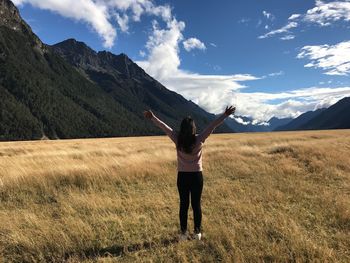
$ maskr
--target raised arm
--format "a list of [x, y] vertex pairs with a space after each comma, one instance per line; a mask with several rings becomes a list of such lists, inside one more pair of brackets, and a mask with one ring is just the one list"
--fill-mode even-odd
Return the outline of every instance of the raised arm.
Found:
[[175, 144], [176, 142], [176, 135], [172, 128], [168, 126], [168, 125], [156, 117], [151, 110], [147, 110], [149, 111], [144, 111], [144, 116], [148, 119], [150, 119], [153, 123], [164, 131], [170, 138]]
[[209, 136], [215, 129], [217, 127], [222, 124], [226, 117], [227, 117], [232, 114], [235, 110], [235, 107], [231, 106], [228, 108], [227, 106], [225, 112], [213, 121], [201, 132], [199, 136], [199, 140], [204, 143], [205, 141]]

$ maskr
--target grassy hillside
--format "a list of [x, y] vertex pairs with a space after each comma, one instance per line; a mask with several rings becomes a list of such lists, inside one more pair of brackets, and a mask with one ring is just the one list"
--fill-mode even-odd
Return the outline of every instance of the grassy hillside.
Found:
[[[175, 239], [178, 231], [178, 195], [176, 185], [176, 160], [175, 147], [168, 138], [162, 136], [150, 137], [22, 142], [0, 142], [0, 262], [30, 262], [34, 261], [73, 262], [126, 262], [145, 261], [164, 262], [179, 261], [183, 262], [278, 261], [304, 262], [309, 261], [350, 262], [350, 252], [350, 131], [338, 130], [334, 131], [318, 131], [250, 134], [214, 134], [207, 140], [204, 150], [204, 190], [202, 200], [204, 241], [200, 242], [192, 241], [177, 243]], [[191, 211], [189, 221], [190, 230], [193, 226]]]

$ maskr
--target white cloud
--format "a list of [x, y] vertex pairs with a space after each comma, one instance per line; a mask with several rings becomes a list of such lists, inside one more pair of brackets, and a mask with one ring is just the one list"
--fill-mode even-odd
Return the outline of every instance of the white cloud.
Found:
[[293, 14], [287, 19], [290, 20], [294, 20], [300, 17], [302, 15], [300, 14]]
[[250, 121], [244, 121], [241, 117], [233, 116], [232, 118], [237, 122], [243, 125], [247, 125], [251, 123]]
[[294, 28], [298, 26], [298, 23], [293, 21], [291, 22], [290, 22], [286, 25], [279, 29], [271, 31], [265, 34], [258, 37], [260, 39], [262, 39], [270, 37], [277, 34], [288, 33], [290, 29]]
[[122, 32], [127, 32], [129, 28], [128, 24], [129, 22], [129, 17], [125, 14], [122, 15], [122, 16], [117, 13], [116, 14], [116, 19], [119, 26]]
[[306, 58], [312, 61], [304, 66], [306, 67], [320, 68], [326, 71], [325, 74], [330, 75], [348, 75], [350, 72], [350, 41], [344, 41], [346, 42], [341, 42], [335, 45], [305, 46], [303, 47], [297, 57], [298, 59]]
[[205, 50], [206, 48], [205, 44], [198, 39], [196, 38], [189, 38], [183, 42], [183, 45], [186, 51], [188, 51], [188, 52], [194, 49], [196, 49]]
[[293, 35], [287, 35], [280, 38], [282, 40], [291, 40], [295, 38], [295, 36]]
[[158, 6], [154, 4], [152, 0], [93, 0], [102, 3], [107, 6], [112, 10], [116, 9], [125, 13], [129, 11], [131, 12], [130, 16], [133, 21], [140, 21], [142, 15], [144, 14], [153, 15], [161, 18], [165, 21], [171, 21], [171, 10], [170, 6], [166, 5], [160, 5]]
[[63, 16], [80, 21], [83, 21], [87, 23], [103, 38], [104, 42], [104, 46], [108, 48], [112, 46], [117, 34], [111, 23], [109, 21], [109, 16], [107, 7], [103, 4], [97, 3], [91, 0], [67, 0], [63, 1], [59, 0], [48, 0], [44, 1], [40, 0], [14, 0], [14, 3], [18, 5], [29, 3], [32, 5], [41, 9], [49, 10], [57, 13]]
[[338, 1], [334, 1], [326, 3], [325, 1], [316, 0], [316, 4], [314, 8], [308, 10], [303, 19], [308, 22], [318, 23], [322, 26], [326, 26], [332, 24], [330, 23], [339, 20], [350, 21], [350, 0]]
[[[270, 13], [264, 10], [263, 13], [262, 11], [264, 17], [268, 20], [272, 21], [276, 18], [275, 17], [272, 13]], [[258, 28], [262, 23], [262, 21], [260, 18], [257, 25]], [[270, 26], [266, 24], [264, 27], [265, 30], [267, 30], [271, 27]]]
[[275, 16], [274, 18], [274, 15], [264, 10], [263, 13], [264, 17], [265, 17], [270, 20], [274, 20]]
[[160, 17], [164, 22], [172, 21], [171, 8], [167, 5], [155, 5], [152, 0], [44, 0], [12, 0], [17, 5], [30, 4], [35, 7], [57, 13], [62, 16], [75, 20], [87, 23], [103, 40], [104, 47], [109, 48], [113, 46], [117, 36], [116, 28], [114, 28], [113, 21], [116, 20], [122, 32], [127, 32], [129, 27], [130, 20], [136, 21], [140, 21], [141, 15], [145, 14]]
[[141, 61], [137, 63], [142, 67], [152, 76], [159, 80], [163, 80], [170, 76], [176, 74], [180, 65], [179, 50], [179, 44], [183, 37], [182, 32], [185, 27], [185, 23], [181, 21], [177, 21], [174, 17], [172, 21], [167, 23], [167, 28], [165, 29], [160, 28], [158, 23], [155, 21], [153, 21], [153, 33], [149, 37], [146, 47], [148, 49], [149, 53], [146, 61]]
[[253, 125], [262, 126], [269, 126], [269, 123], [264, 121], [254, 120], [252, 122]]
[[282, 71], [277, 71], [279, 72], [274, 72], [267, 75], [271, 77], [272, 77], [284, 75], [284, 72]]
[[216, 48], [217, 46], [217, 44], [213, 43], [209, 43], [211, 46]]
[[[315, 7], [310, 9], [304, 14], [292, 14], [288, 19], [288, 24], [280, 29], [274, 30], [264, 35], [259, 36], [260, 39], [269, 37], [278, 34], [289, 32], [289, 30], [298, 26], [302, 23], [314, 23], [318, 24], [322, 26], [329, 26], [338, 21], [343, 21], [350, 22], [350, 0], [345, 0], [341, 1], [341, 0], [327, 2], [319, 0], [316, 0]], [[293, 35], [288, 35], [279, 39], [286, 40], [290, 40]]]

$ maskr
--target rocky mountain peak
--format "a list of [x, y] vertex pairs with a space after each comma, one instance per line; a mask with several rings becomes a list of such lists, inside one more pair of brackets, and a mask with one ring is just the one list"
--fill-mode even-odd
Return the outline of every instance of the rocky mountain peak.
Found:
[[66, 54], [67, 52], [74, 53], [78, 53], [84, 55], [89, 55], [96, 56], [96, 52], [89, 47], [83, 42], [77, 41], [76, 39], [72, 38], [70, 38], [54, 45], [56, 47], [65, 51]]
[[0, 25], [6, 26], [14, 30], [20, 30], [22, 25], [23, 20], [22, 19], [17, 8], [16, 7], [10, 0], [0, 0]]
[[102, 51], [98, 52], [98, 53], [89, 47], [83, 42], [78, 41], [74, 39], [68, 39], [64, 41], [56, 44], [52, 46], [54, 52], [62, 57], [71, 64], [81, 70], [86, 71], [94, 71], [108, 73], [114, 76], [121, 76], [121, 74], [124, 78], [145, 79], [151, 80], [144, 70], [131, 60], [127, 55], [123, 53], [116, 55], [108, 51]]
[[0, 26], [3, 26], [15, 31], [23, 34], [27, 36], [32, 45], [40, 52], [42, 53], [46, 51], [46, 47], [41, 41], [32, 31], [28, 24], [24, 21], [20, 15], [19, 11], [12, 1], [8, 0], [0, 0]]
[[99, 60], [96, 52], [89, 47], [83, 42], [78, 41], [72, 38], [56, 44], [52, 46], [54, 52], [56, 53], [68, 61], [73, 65], [84, 70], [91, 69], [99, 70]]

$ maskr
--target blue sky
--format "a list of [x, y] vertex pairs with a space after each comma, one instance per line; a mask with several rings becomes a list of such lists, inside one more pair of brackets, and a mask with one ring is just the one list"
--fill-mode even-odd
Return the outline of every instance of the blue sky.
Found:
[[273, 116], [281, 117], [295, 117], [306, 111], [328, 106], [346, 96], [350, 96], [350, 34], [350, 0], [325, 1], [303, 0], [272, 0], [268, 1], [254, 0], [191, 1], [111, 0], [15, 0], [14, 2], [20, 9], [21, 15], [45, 43], [52, 44], [71, 38], [83, 41], [97, 51], [105, 49], [117, 54], [125, 53], [168, 88], [195, 102], [208, 111], [214, 113], [219, 113], [229, 104], [237, 105], [237, 114], [253, 117], [258, 123], [263, 123]]

